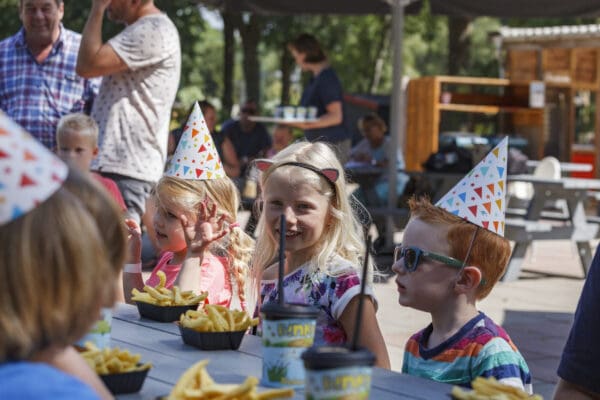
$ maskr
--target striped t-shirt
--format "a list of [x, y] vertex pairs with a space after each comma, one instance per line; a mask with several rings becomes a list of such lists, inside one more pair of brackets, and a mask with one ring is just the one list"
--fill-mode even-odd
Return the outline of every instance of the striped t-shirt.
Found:
[[406, 344], [403, 363], [402, 372], [446, 383], [469, 387], [472, 380], [479, 376], [484, 377], [494, 377], [502, 383], [520, 388], [531, 394], [532, 390], [530, 371], [524, 359], [504, 329], [497, 325], [489, 318], [481, 313], [464, 325], [457, 333], [439, 345], [433, 348], [428, 348], [423, 344], [427, 343], [433, 328], [431, 324], [426, 328], [412, 336]]

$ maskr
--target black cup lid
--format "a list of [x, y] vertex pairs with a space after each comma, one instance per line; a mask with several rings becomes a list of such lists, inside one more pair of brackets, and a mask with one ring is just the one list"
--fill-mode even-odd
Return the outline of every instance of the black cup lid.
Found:
[[314, 346], [303, 352], [301, 356], [304, 362], [305, 368], [312, 370], [318, 370], [357, 366], [373, 366], [376, 359], [375, 355], [367, 349], [361, 348], [354, 351], [346, 346]]
[[280, 304], [277, 302], [268, 302], [263, 304], [260, 311], [264, 316], [265, 319], [270, 320], [297, 318], [317, 319], [316, 318], [319, 312], [317, 308], [306, 304], [288, 303]]

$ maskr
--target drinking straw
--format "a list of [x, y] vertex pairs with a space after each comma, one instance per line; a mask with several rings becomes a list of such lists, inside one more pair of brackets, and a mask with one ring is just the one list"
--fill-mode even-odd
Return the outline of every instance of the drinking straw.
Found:
[[353, 351], [357, 350], [358, 341], [359, 337], [360, 327], [362, 323], [362, 318], [364, 298], [364, 294], [366, 285], [367, 277], [368, 264], [370, 252], [371, 244], [371, 236], [367, 234], [365, 257], [364, 256], [361, 284], [359, 301], [356, 320], [356, 323], [354, 327], [354, 332], [351, 347]]
[[285, 252], [285, 245], [286, 223], [286, 218], [284, 214], [281, 214], [280, 223], [280, 231], [279, 254], [279, 259], [278, 282], [278, 300], [280, 305], [284, 304], [283, 279], [284, 274]]

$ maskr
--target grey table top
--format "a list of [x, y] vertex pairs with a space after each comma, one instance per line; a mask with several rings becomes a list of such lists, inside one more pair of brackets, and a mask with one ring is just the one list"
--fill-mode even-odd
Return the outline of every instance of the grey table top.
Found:
[[[182, 373], [195, 362], [204, 359], [210, 359], [207, 370], [217, 383], [242, 383], [249, 374], [260, 379], [262, 371], [262, 345], [259, 337], [246, 334], [239, 350], [213, 351], [203, 351], [187, 345], [183, 343], [177, 326], [172, 323], [162, 323], [140, 318], [135, 306], [119, 304], [113, 314], [111, 338], [111, 345], [121, 347], [142, 355], [142, 362], [151, 362], [153, 366], [140, 392], [128, 395], [120, 395], [117, 399], [153, 399], [168, 394]], [[371, 399], [447, 399], [452, 386], [378, 368], [373, 369]], [[304, 399], [303, 390], [296, 390], [295, 399]]]

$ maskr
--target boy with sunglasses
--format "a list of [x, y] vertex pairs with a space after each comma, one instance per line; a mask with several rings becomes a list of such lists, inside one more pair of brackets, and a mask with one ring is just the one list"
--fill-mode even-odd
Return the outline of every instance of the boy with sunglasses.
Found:
[[479, 376], [494, 377], [501, 382], [532, 393], [531, 377], [527, 364], [505, 331], [477, 308], [477, 301], [487, 296], [506, 268], [511, 253], [509, 241], [503, 237], [504, 219], [504, 193], [506, 170], [506, 139], [434, 206], [426, 199], [411, 199], [409, 203], [411, 217], [404, 231], [403, 243], [395, 249], [393, 270], [396, 274], [400, 304], [430, 313], [433, 321], [430, 325], [410, 338], [405, 347], [402, 372], [442, 382], [469, 387], [472, 380]]

